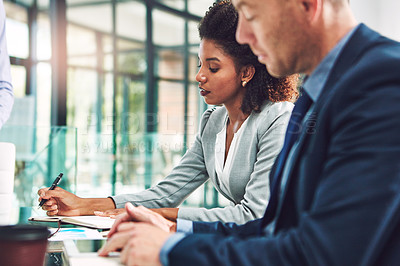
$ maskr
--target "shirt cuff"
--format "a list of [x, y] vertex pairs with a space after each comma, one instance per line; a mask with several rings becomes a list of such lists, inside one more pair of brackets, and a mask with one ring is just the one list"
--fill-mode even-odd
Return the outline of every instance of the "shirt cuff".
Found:
[[180, 219], [178, 217], [177, 222], [177, 226], [176, 231], [178, 232], [189, 233], [193, 233], [193, 222], [188, 220]]
[[163, 266], [168, 266], [169, 264], [169, 260], [168, 256], [170, 252], [177, 244], [179, 242], [186, 236], [186, 235], [187, 234], [178, 232], [170, 236], [164, 244], [161, 249], [160, 254], [160, 261]]

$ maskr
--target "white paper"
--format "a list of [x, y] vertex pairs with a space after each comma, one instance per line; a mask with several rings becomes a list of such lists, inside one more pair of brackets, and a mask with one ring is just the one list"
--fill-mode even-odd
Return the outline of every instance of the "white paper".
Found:
[[27, 220], [37, 221], [50, 222], [56, 222], [60, 220], [64, 222], [65, 223], [72, 224], [94, 228], [101, 229], [110, 229], [116, 220], [114, 218], [97, 216], [37, 216], [35, 217], [31, 217]]
[[[99, 231], [95, 229], [91, 229], [82, 227], [83, 228], [80, 227], [76, 228], [60, 228], [60, 229], [55, 235], [50, 238], [49, 237], [49, 241], [61, 241], [67, 239], [74, 239], [72, 240], [79, 239], [105, 239]], [[54, 233], [57, 229], [58, 228], [50, 228], [51, 233]]]

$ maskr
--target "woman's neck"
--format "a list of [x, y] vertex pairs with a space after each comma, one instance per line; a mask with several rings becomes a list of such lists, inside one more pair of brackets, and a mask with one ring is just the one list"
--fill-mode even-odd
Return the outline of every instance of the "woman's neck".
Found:
[[233, 133], [237, 132], [237, 131], [250, 114], [248, 114], [243, 113], [243, 111], [239, 108], [241, 107], [232, 107], [224, 106], [226, 107], [229, 119], [229, 123], [228, 125], [233, 131]]

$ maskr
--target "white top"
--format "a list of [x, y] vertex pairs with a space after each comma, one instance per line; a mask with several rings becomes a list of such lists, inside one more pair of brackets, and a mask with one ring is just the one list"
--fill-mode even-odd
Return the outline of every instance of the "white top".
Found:
[[223, 126], [221, 131], [216, 135], [215, 148], [215, 166], [217, 177], [220, 182], [220, 187], [222, 191], [226, 193], [231, 194], [229, 190], [229, 178], [238, 145], [240, 142], [241, 137], [246, 127], [247, 122], [248, 120], [248, 116], [241, 126], [234, 135], [226, 158], [225, 165], [224, 164], [226, 145], [226, 129], [228, 120], [228, 116], [226, 116], [225, 123], [224, 121], [225, 126]]

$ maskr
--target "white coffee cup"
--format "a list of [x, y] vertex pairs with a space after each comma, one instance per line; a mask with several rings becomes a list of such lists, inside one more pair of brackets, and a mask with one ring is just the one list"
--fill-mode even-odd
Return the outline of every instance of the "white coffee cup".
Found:
[[14, 197], [13, 193], [9, 193], [11, 194], [0, 194], [0, 225], [5, 225], [9, 224], [11, 215], [12, 207], [12, 205]]
[[14, 143], [0, 142], [0, 170], [10, 170], [14, 171], [15, 167], [15, 155], [16, 151]]
[[14, 170], [0, 170], [0, 194], [9, 194], [13, 193], [14, 183]]
[[[13, 193], [14, 182], [15, 160], [15, 145], [12, 143], [0, 142], [0, 194], [9, 194]], [[1, 200], [0, 205], [1, 207]]]

